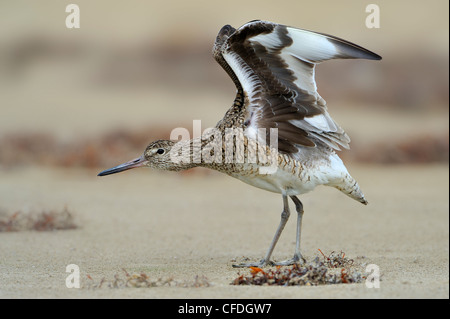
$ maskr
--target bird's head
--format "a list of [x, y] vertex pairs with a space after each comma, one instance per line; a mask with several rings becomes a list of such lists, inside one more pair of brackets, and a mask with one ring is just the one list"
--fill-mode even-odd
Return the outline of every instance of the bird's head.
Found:
[[181, 165], [183, 164], [173, 162], [171, 155], [171, 151], [176, 142], [169, 140], [158, 140], [149, 144], [144, 152], [140, 157], [125, 163], [103, 171], [98, 174], [98, 176], [103, 176], [112, 174], [139, 167], [147, 167], [164, 170], [178, 171], [187, 168], [186, 165]]

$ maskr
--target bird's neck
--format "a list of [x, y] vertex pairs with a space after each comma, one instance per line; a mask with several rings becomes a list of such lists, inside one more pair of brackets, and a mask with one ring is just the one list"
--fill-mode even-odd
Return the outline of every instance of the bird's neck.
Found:
[[170, 152], [171, 159], [172, 165], [167, 169], [173, 171], [178, 171], [185, 170], [197, 167], [205, 166], [202, 160], [202, 150], [201, 137], [188, 140], [183, 140], [176, 143], [172, 148]]

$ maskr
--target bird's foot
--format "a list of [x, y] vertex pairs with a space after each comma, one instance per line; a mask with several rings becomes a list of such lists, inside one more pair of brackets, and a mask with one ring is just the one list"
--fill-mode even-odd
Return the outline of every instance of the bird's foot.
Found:
[[300, 254], [295, 254], [293, 258], [284, 261], [272, 263], [276, 266], [288, 266], [292, 265], [297, 264], [301, 265], [306, 263], [306, 259]]
[[261, 259], [259, 262], [255, 262], [235, 264], [232, 265], [233, 268], [239, 268], [256, 267], [260, 268], [262, 267], [269, 266], [273, 266], [274, 264], [275, 263], [269, 260], [267, 262], [265, 259]]

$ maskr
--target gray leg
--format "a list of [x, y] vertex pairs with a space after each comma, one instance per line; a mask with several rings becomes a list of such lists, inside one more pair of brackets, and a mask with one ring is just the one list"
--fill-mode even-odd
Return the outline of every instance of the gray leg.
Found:
[[245, 267], [262, 267], [268, 265], [274, 265], [270, 258], [280, 236], [289, 218], [290, 214], [288, 203], [288, 199], [286, 195], [283, 195], [283, 210], [281, 216], [281, 220], [274, 237], [266, 254], [264, 258], [257, 263], [244, 263], [236, 265], [232, 266], [236, 268]]
[[290, 196], [294, 203], [296, 207], [297, 215], [297, 221], [296, 240], [296, 244], [294, 256], [293, 258], [282, 262], [276, 263], [274, 264], [277, 265], [290, 265], [301, 262], [301, 263], [305, 263], [306, 261], [303, 257], [300, 251], [301, 228], [302, 224], [302, 219], [304, 211], [303, 210], [303, 206], [300, 200], [295, 196]]

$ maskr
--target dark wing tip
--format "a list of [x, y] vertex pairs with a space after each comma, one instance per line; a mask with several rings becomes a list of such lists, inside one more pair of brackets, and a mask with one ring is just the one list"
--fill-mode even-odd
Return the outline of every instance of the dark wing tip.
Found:
[[353, 58], [361, 59], [376, 60], [381, 60], [382, 58], [381, 56], [367, 49], [353, 43], [347, 41], [345, 42], [335, 41], [335, 46], [339, 52], [344, 56], [342, 57]]
[[337, 46], [338, 50], [340, 51], [347, 56], [353, 58], [361, 59], [376, 60], [381, 60], [382, 58], [381, 56], [369, 50], [357, 45], [353, 43], [347, 42], [347, 45], [343, 45]]
[[379, 55], [373, 52], [366, 49], [365, 48], [363, 53], [361, 53], [361, 58], [372, 60], [382, 60], [382, 57]]
[[382, 58], [381, 56], [363, 47], [351, 42], [338, 37], [322, 33], [319, 33], [327, 37], [330, 42], [333, 43], [336, 49], [340, 54], [342, 58], [353, 58], [360, 59], [377, 60], [381, 60]]
[[373, 60], [382, 60], [382, 57], [381, 56], [377, 54], [372, 52], [372, 53], [374, 56]]

